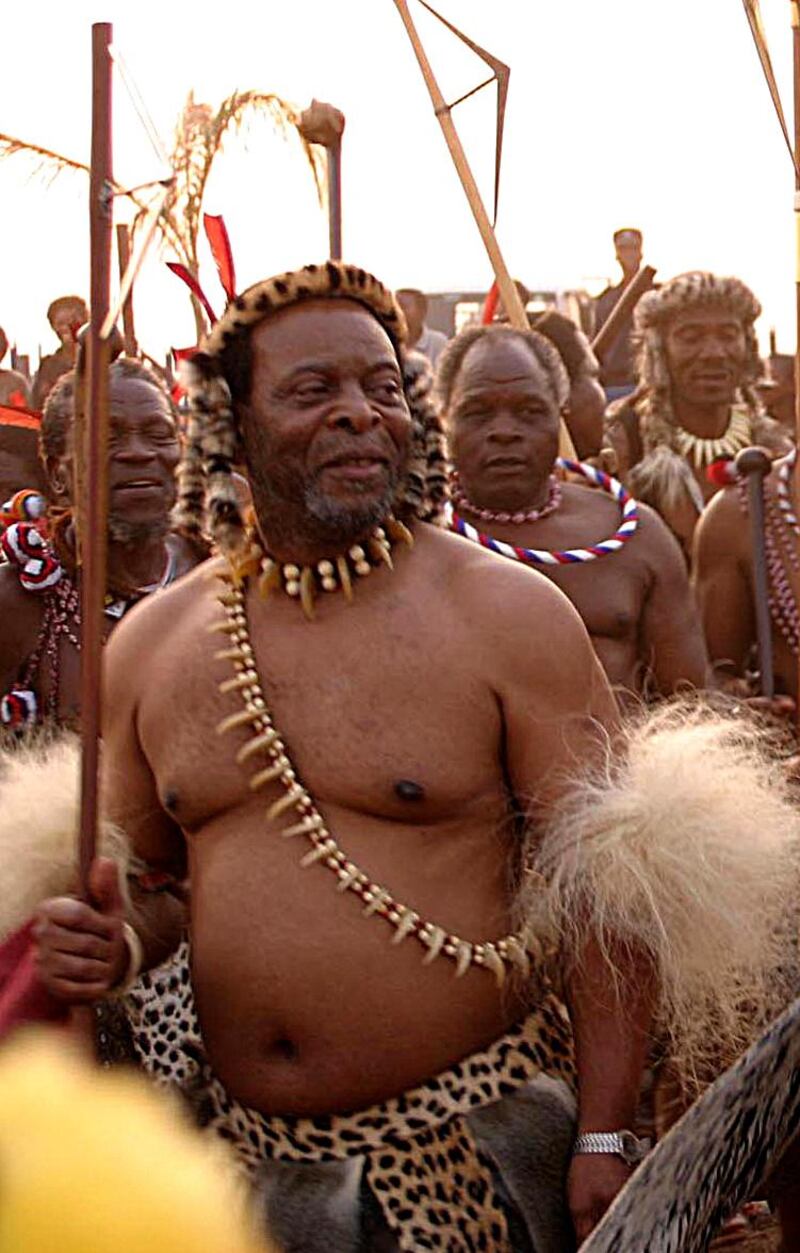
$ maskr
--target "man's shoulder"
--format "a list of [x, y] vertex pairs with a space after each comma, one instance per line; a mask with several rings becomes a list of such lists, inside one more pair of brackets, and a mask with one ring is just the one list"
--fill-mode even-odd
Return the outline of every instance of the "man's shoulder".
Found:
[[434, 585], [451, 598], [456, 611], [469, 626], [486, 632], [487, 638], [524, 639], [526, 648], [535, 649], [538, 640], [544, 645], [559, 631], [583, 630], [580, 618], [568, 598], [542, 573], [528, 564], [511, 559], [455, 534], [427, 526], [425, 540], [437, 578]]
[[208, 607], [212, 602], [214, 574], [225, 566], [222, 559], [214, 558], [201, 563], [168, 587], [144, 598], [128, 612], [112, 634], [108, 647], [117, 664], [121, 664], [117, 659], [122, 658], [126, 660], [145, 649], [149, 652], [157, 639], [160, 649], [172, 641], [196, 630], [201, 620], [208, 616]]
[[749, 523], [738, 485], [733, 484], [718, 491], [707, 505], [699, 519], [695, 535], [694, 547], [696, 560], [704, 564], [741, 555], [749, 547]]

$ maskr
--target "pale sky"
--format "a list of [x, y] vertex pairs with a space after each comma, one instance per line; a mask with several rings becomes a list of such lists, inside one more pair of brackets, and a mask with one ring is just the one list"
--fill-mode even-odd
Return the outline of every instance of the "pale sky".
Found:
[[[616, 276], [610, 233], [619, 225], [638, 225], [645, 231], [646, 257], [663, 278], [692, 267], [737, 274], [752, 286], [765, 308], [762, 332], [776, 325], [781, 351], [795, 350], [793, 177], [740, 0], [490, 0], [439, 0], [439, 10], [511, 67], [498, 234], [510, 269], [530, 287], [581, 287], [602, 276]], [[438, 290], [488, 288], [491, 270], [443, 141], [415, 60], [392, 0], [268, 0], [230, 4], [174, 0], [47, 4], [16, 5], [12, 40], [18, 56], [7, 50], [0, 85], [0, 129], [84, 160], [89, 156], [91, 21], [110, 20], [117, 44], [167, 145], [186, 93], [216, 105], [235, 88], [273, 91], [303, 108], [313, 96], [334, 102], [347, 116], [343, 154], [344, 254], [391, 284]], [[44, 316], [50, 299], [66, 292], [88, 293], [87, 184], [81, 175], [63, 175], [49, 183], [16, 158], [0, 163], [1, 218], [0, 323], [25, 352], [56, 346]], [[275, 272], [325, 256], [328, 227], [296, 141], [285, 143], [260, 122], [243, 142], [233, 136], [208, 193], [206, 208], [227, 218], [241, 287]], [[142, 347], [155, 355], [193, 341], [193, 324], [183, 288], [153, 255], [136, 293], [137, 330]], [[486, 77], [487, 69], [412, 0], [414, 15], [446, 97], [451, 100]], [[129, 186], [162, 173], [120, 80], [115, 83], [115, 175]], [[491, 199], [495, 108], [493, 88], [455, 110], [455, 121], [488, 203]], [[787, 113], [791, 119], [791, 38], [787, 0], [761, 0]], [[211, 259], [200, 276], [213, 303], [223, 305]]]

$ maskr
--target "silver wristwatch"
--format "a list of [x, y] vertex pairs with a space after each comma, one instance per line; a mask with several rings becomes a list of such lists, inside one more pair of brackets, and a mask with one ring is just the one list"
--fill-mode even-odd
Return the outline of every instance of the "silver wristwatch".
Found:
[[574, 1143], [573, 1154], [605, 1154], [619, 1156], [627, 1165], [636, 1166], [643, 1160], [650, 1148], [650, 1141], [636, 1137], [629, 1129], [616, 1132], [592, 1132], [579, 1135]]

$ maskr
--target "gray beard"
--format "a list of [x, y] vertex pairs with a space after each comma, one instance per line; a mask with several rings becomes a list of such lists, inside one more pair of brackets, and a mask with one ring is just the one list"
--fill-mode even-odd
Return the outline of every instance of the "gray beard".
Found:
[[126, 519], [112, 514], [108, 520], [108, 534], [111, 541], [125, 546], [145, 543], [151, 541], [164, 539], [169, 533], [170, 527], [168, 518], [138, 522], [131, 522]]
[[[289, 550], [300, 534], [305, 541], [336, 550], [341, 550], [358, 541], [369, 531], [384, 521], [395, 505], [401, 476], [393, 472], [382, 495], [364, 501], [363, 505], [353, 504], [343, 505], [333, 501], [320, 491], [317, 481], [298, 482], [296, 494], [292, 496], [290, 505], [283, 493], [276, 492], [267, 477], [251, 473], [251, 486], [255, 511], [265, 537], [273, 542], [280, 539]], [[302, 499], [302, 519], [296, 505]]]

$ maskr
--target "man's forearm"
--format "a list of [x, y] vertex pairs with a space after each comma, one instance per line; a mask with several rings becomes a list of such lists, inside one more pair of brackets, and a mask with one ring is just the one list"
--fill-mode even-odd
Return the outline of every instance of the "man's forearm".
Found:
[[575, 1040], [579, 1090], [579, 1131], [614, 1131], [632, 1127], [650, 1038], [649, 1032], [655, 1000], [653, 968], [644, 956], [637, 958], [610, 945], [609, 954], [615, 968], [611, 969], [598, 941], [589, 941], [568, 980], [567, 993]]

